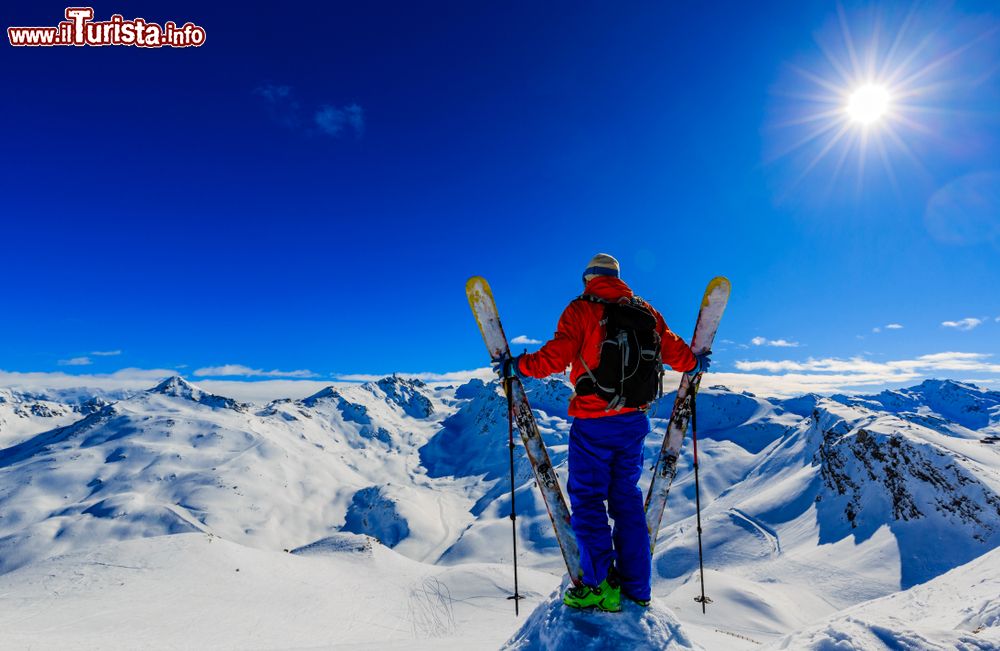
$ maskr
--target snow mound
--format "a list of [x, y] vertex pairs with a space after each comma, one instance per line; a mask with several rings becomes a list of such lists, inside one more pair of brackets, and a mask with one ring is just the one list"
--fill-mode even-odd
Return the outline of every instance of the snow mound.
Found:
[[377, 541], [370, 536], [350, 533], [339, 533], [319, 540], [304, 546], [291, 550], [292, 554], [307, 556], [321, 556], [331, 554], [362, 552], [370, 556]]
[[860, 604], [802, 631], [785, 637], [765, 648], [802, 651], [872, 651], [890, 649], [929, 651], [961, 650], [966, 651], [992, 651], [1000, 648], [1000, 548], [967, 564], [911, 589]]
[[546, 651], [550, 650], [601, 651], [608, 649], [628, 649], [632, 651], [676, 651], [684, 649], [702, 649], [689, 639], [672, 613], [654, 602], [647, 608], [643, 608], [626, 599], [622, 602], [622, 611], [618, 613], [606, 613], [592, 610], [582, 611], [566, 607], [562, 602], [561, 595], [566, 586], [565, 582], [561, 589], [553, 593], [546, 602], [539, 605], [521, 628], [502, 648], [511, 651]]

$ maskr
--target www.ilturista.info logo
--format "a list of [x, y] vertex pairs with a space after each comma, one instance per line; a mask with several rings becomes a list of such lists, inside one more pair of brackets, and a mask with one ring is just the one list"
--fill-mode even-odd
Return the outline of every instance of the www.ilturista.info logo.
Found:
[[10, 45], [19, 47], [80, 46], [100, 46], [115, 45], [151, 48], [166, 47], [197, 47], [204, 44], [206, 37], [205, 29], [190, 22], [178, 27], [174, 21], [168, 21], [161, 25], [138, 18], [126, 21], [121, 14], [115, 14], [107, 21], [93, 21], [94, 11], [92, 7], [70, 7], [65, 10], [65, 21], [60, 21], [56, 27], [7, 27]]

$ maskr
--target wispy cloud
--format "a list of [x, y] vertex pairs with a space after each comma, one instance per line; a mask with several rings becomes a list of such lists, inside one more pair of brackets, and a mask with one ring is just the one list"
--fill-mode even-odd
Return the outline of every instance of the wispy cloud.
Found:
[[983, 319], [970, 317], [955, 321], [945, 321], [940, 324], [944, 327], [952, 328], [965, 331], [971, 330], [977, 327], [983, 323]]
[[85, 356], [81, 356], [62, 360], [58, 360], [58, 365], [63, 366], [82, 366], [91, 365], [92, 361], [89, 357]]
[[[726, 374], [712, 373], [712, 382], [747, 388], [752, 391], [769, 395], [794, 395], [809, 391], [825, 393], [875, 386], [899, 385], [920, 380], [934, 374], [968, 372], [991, 374], [1000, 374], [1000, 364], [993, 362], [989, 353], [942, 352], [919, 356], [915, 358], [881, 362], [876, 362], [863, 357], [811, 359], [805, 361], [781, 360], [737, 361], [736, 368], [747, 373]], [[774, 375], [759, 375], [760, 371]]]
[[173, 369], [152, 369], [124, 368], [112, 373], [102, 374], [72, 374], [61, 372], [20, 372], [0, 370], [0, 386], [35, 391], [54, 389], [92, 388], [106, 390], [133, 389], [137, 390], [149, 388], [165, 378], [177, 374]]
[[[428, 372], [418, 373], [397, 373], [400, 378], [415, 379], [430, 383], [444, 382], [449, 383], [463, 383], [475, 378], [486, 381], [497, 377], [489, 367], [484, 368], [451, 372], [435, 373]], [[355, 382], [377, 381], [387, 374], [339, 374], [335, 376], [337, 380]]]
[[890, 374], [915, 371], [950, 371], [955, 370], [1000, 373], [1000, 365], [989, 361], [992, 355], [983, 353], [943, 352], [920, 356], [913, 359], [882, 362], [875, 362], [862, 357], [843, 359], [839, 358], [809, 359], [803, 362], [790, 360], [737, 361], [736, 366], [739, 370], [776, 372], [791, 371], [865, 373], [885, 373]]
[[[942, 352], [886, 362], [875, 362], [865, 357], [809, 359], [804, 361], [788, 360], [737, 361], [736, 367], [740, 372], [712, 372], [706, 378], [707, 386], [721, 384], [738, 391], [743, 390], [766, 396], [788, 397], [809, 392], [825, 394], [840, 392], [872, 391], [891, 386], [905, 386], [929, 377], [950, 377], [977, 384], [994, 385], [1000, 383], [1000, 366], [989, 353]], [[47, 389], [66, 389], [141, 390], [150, 388], [164, 378], [178, 374], [175, 369], [151, 369], [125, 368], [110, 374], [72, 374], [61, 372], [42, 372], [32, 373], [0, 371], [0, 386], [41, 392]], [[202, 379], [198, 385], [214, 393], [246, 401], [259, 402], [285, 397], [302, 398], [331, 384], [379, 380], [386, 374], [343, 374], [330, 381], [299, 379], [250, 379], [262, 377], [254, 374], [241, 380]], [[461, 384], [473, 378], [489, 381], [495, 377], [489, 367], [461, 371], [438, 373], [399, 373], [401, 377], [418, 379], [431, 383]], [[679, 381], [679, 374], [670, 372], [666, 387]], [[282, 373], [278, 371], [266, 372], [248, 369], [257, 373]]]
[[273, 377], [296, 378], [311, 378], [318, 377], [318, 374], [306, 369], [286, 371], [276, 369], [270, 370], [254, 369], [240, 364], [228, 364], [223, 366], [205, 367], [197, 369], [192, 374], [197, 377], [225, 377], [229, 376], [250, 377]]
[[890, 323], [885, 326], [885, 329], [890, 330], [895, 330], [902, 329], [905, 327], [901, 324], [897, 323]]
[[95, 356], [103, 357], [112, 356], [118, 356], [122, 354], [122, 352], [119, 348], [119, 350], [101, 351], [94, 351], [90, 352], [90, 355]]
[[340, 138], [350, 133], [359, 138], [364, 134], [366, 124], [363, 107], [355, 103], [340, 105], [329, 103], [322, 103], [317, 106], [304, 106], [297, 98], [292, 88], [286, 85], [268, 83], [257, 87], [254, 92], [261, 100], [271, 119], [283, 127], [310, 135], [320, 134], [335, 138]]
[[340, 137], [348, 131], [352, 131], [356, 137], [363, 136], [365, 125], [363, 109], [358, 105], [353, 103], [341, 107], [326, 105], [321, 106], [314, 114], [314, 121], [317, 126], [324, 134], [334, 137]]
[[531, 338], [525, 335], [519, 335], [511, 339], [510, 343], [514, 345], [535, 345], [543, 343], [539, 340]]
[[292, 95], [292, 90], [289, 86], [267, 83], [256, 88], [253, 92], [262, 99], [266, 110], [273, 121], [286, 128], [293, 129], [301, 127], [301, 105]]
[[[167, 377], [178, 375], [175, 369], [150, 369], [126, 368], [109, 374], [72, 374], [60, 372], [36, 372], [32, 373], [14, 372], [0, 370], [0, 387], [7, 387], [40, 393], [63, 390], [128, 391], [141, 391], [151, 388]], [[264, 402], [279, 398], [302, 398], [312, 394], [333, 383], [328, 381], [293, 379], [266, 379], [262, 380], [199, 380], [198, 385], [207, 391], [243, 401]]]
[[751, 344], [755, 346], [784, 347], [797, 347], [801, 344], [797, 342], [791, 341], [784, 339], [769, 339], [759, 336], [751, 339]]

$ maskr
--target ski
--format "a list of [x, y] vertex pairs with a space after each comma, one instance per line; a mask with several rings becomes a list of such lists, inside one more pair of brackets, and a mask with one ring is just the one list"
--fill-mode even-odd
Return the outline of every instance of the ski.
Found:
[[[522, 384], [518, 378], [514, 378], [509, 382], [514, 419], [549, 515], [572, 582], [576, 585], [581, 585], [582, 572], [576, 538], [570, 523], [570, 513], [557, 475], [552, 465]], [[468, 300], [492, 360], [496, 360], [504, 353], [509, 354], [509, 346], [499, 318], [491, 288], [484, 278], [475, 275], [466, 282], [466, 291]]]
[[[694, 398], [700, 385], [702, 374], [698, 374], [691, 380], [683, 373], [660, 453], [657, 459], [645, 503], [647, 528], [649, 532], [651, 554], [654, 550], [669, 491], [676, 472], [676, 465], [691, 418]], [[710, 281], [704, 295], [691, 344], [692, 351], [697, 355], [710, 350], [719, 324], [730, 294], [731, 286], [727, 278], [719, 276]]]

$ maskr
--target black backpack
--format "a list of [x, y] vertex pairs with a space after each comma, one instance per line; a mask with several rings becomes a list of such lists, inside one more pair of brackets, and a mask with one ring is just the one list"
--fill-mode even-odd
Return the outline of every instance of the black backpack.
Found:
[[609, 411], [626, 407], [637, 408], [645, 406], [662, 395], [661, 337], [657, 331], [657, 320], [646, 303], [638, 297], [624, 298], [619, 301], [610, 301], [586, 293], [577, 299], [605, 305], [601, 323], [605, 337], [601, 343], [599, 365], [593, 369], [588, 367], [581, 354], [578, 358], [586, 372], [578, 379], [575, 389], [578, 396], [597, 395], [607, 401]]

